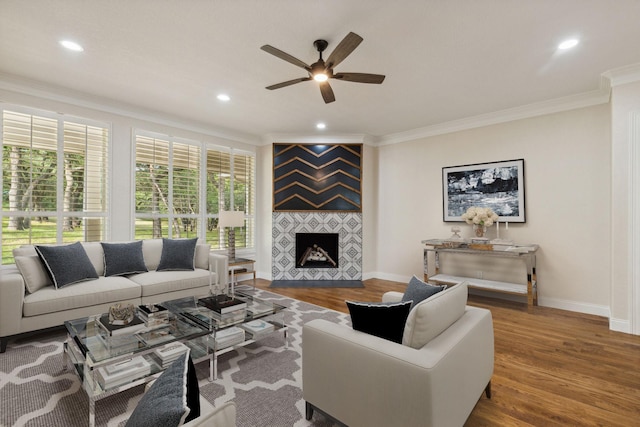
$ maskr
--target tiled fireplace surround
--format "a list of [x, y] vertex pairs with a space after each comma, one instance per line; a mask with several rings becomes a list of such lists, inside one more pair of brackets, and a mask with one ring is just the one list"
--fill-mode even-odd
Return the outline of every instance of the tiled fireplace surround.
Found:
[[[362, 214], [351, 212], [274, 212], [273, 217], [272, 280], [362, 280]], [[295, 233], [339, 233], [339, 256], [338, 268], [296, 268]]]

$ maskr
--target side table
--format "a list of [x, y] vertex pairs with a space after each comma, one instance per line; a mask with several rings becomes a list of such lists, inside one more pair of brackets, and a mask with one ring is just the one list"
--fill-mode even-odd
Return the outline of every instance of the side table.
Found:
[[245, 274], [251, 274], [253, 277], [253, 288], [255, 292], [256, 278], [256, 274], [254, 266], [255, 264], [255, 260], [248, 259], [244, 258], [235, 258], [233, 259], [229, 259], [229, 269], [230, 281], [231, 293], [234, 294], [235, 292], [235, 285], [237, 284], [238, 276]]

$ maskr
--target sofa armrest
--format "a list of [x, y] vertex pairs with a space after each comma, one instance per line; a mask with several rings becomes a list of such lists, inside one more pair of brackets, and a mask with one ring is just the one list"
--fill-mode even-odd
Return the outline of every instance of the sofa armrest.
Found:
[[0, 271], [0, 338], [19, 333], [22, 316], [24, 298], [26, 289], [23, 277], [16, 269], [6, 268], [8, 269]]
[[236, 406], [234, 402], [227, 402], [209, 412], [202, 414], [194, 420], [184, 424], [184, 427], [236, 427]]
[[209, 254], [209, 267], [210, 271], [215, 272], [213, 279], [213, 285], [218, 287], [218, 289], [226, 289], [228, 285], [228, 270], [229, 272], [228, 256], [211, 252]]
[[401, 301], [404, 294], [400, 292], [394, 291], [389, 291], [385, 293], [384, 293], [382, 297], [382, 302], [399, 302]]
[[467, 306], [464, 316], [419, 350], [356, 331], [347, 327], [319, 319], [308, 322], [303, 328], [303, 399], [347, 425], [387, 426], [391, 425], [414, 426], [434, 426], [463, 425], [492, 376], [494, 351], [491, 313], [487, 310]]

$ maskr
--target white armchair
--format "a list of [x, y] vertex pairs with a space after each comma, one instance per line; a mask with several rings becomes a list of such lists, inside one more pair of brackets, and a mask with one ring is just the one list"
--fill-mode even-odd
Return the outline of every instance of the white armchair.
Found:
[[234, 402], [227, 402], [215, 408], [205, 399], [201, 396], [200, 400], [201, 416], [183, 425], [185, 427], [236, 427], [236, 406]]
[[[399, 426], [410, 427], [462, 426], [484, 391], [489, 398], [494, 359], [494, 342], [491, 311], [466, 305], [466, 284], [457, 289], [451, 288], [439, 293], [415, 306], [408, 317], [402, 345], [320, 319], [313, 320], [304, 325], [302, 342], [303, 396], [306, 402], [306, 417], [310, 421], [315, 409], [351, 427]], [[432, 325], [444, 330], [427, 331], [437, 335], [419, 349], [405, 344], [408, 334], [424, 334]], [[464, 291], [462, 315], [448, 325], [439, 322], [451, 318], [450, 301], [457, 300], [459, 305]], [[384, 301], [398, 301], [402, 293], [385, 293]], [[428, 327], [418, 324], [427, 320], [431, 322]]]

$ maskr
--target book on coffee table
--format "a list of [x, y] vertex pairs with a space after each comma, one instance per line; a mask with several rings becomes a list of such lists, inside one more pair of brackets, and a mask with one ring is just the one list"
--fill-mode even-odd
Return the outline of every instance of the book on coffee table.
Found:
[[275, 326], [271, 323], [263, 320], [257, 319], [259, 320], [254, 320], [241, 325], [241, 327], [251, 334], [254, 339], [258, 339], [263, 337], [267, 335], [275, 330]]
[[160, 364], [163, 369], [168, 367], [174, 361], [187, 352], [189, 349], [185, 344], [178, 342], [173, 343], [169, 344], [155, 350], [154, 355], [158, 360]]
[[97, 378], [102, 387], [106, 389], [118, 386], [132, 381], [150, 374], [151, 370], [151, 365], [143, 356], [137, 356], [136, 357], [102, 367], [97, 369]]
[[241, 300], [224, 294], [216, 295], [199, 299], [198, 304], [207, 308], [217, 313], [224, 314], [246, 309], [247, 303]]
[[245, 331], [238, 327], [230, 327], [216, 332], [213, 336], [215, 336], [215, 346], [218, 350], [235, 345], [240, 344], [245, 341]]

